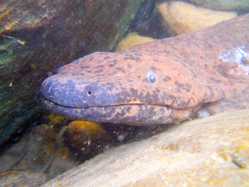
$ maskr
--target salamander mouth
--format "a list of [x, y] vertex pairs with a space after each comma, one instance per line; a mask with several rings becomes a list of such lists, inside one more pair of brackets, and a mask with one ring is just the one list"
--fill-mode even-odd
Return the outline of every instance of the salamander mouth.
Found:
[[64, 106], [56, 103], [45, 98], [43, 98], [42, 101], [43, 105], [50, 111], [54, 112], [54, 113], [67, 116], [70, 119], [83, 119], [97, 122], [102, 123], [121, 124], [134, 125], [150, 125], [155, 124], [153, 125], [166, 124], [171, 123], [173, 119], [171, 117], [175, 110], [166, 106], [155, 105], [151, 104], [139, 103], [131, 103], [115, 105], [98, 106], [78, 107]]
[[[81, 106], [69, 106], [58, 103], [48, 99], [44, 97], [42, 100], [45, 105], [52, 105], [65, 108], [72, 109], [84, 109], [86, 110], [90, 108], [106, 108], [111, 107], [115, 108], [115, 107], [130, 106], [151, 106], [160, 107], [175, 108], [164, 104], [147, 103], [137, 102], [130, 102], [117, 104], [103, 105], [97, 105], [93, 106], [89, 105]], [[176, 107], [175, 109], [177, 109]]]

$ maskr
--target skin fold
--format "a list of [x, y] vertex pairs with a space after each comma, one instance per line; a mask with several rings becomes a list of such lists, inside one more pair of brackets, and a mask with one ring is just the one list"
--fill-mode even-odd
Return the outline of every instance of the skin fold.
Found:
[[198, 32], [180, 35], [175, 37], [158, 40], [132, 48], [122, 52], [95, 52], [60, 68], [56, 74], [49, 77], [42, 83], [41, 90], [43, 97], [43, 102], [48, 110], [68, 116], [74, 119], [82, 118], [98, 122], [133, 125], [153, 125], [174, 123], [188, 119], [204, 112], [211, 114], [228, 110], [248, 108], [249, 102], [249, 15], [244, 15]]

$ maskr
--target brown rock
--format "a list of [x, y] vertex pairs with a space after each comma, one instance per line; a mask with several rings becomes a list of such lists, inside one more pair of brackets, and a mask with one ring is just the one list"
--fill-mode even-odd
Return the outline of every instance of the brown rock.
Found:
[[234, 12], [217, 11], [199, 7], [192, 5], [192, 4], [180, 1], [176, 1], [172, 2], [166, 2], [162, 3], [157, 6], [158, 10], [162, 17], [165, 25], [170, 28], [170, 29], [173, 33], [178, 34], [196, 31], [212, 26], [223, 21], [224, 21], [228, 20], [237, 16], [238, 15]]

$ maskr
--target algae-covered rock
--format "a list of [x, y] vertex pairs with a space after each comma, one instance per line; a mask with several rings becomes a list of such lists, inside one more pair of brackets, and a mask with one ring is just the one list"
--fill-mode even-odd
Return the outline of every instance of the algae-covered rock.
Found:
[[223, 21], [224, 21], [228, 20], [237, 16], [238, 15], [234, 12], [217, 11], [199, 7], [193, 5], [189, 3], [179, 1], [176, 1], [172, 2], [166, 2], [162, 3], [157, 6], [158, 10], [162, 17], [165, 25], [167, 25], [173, 33], [179, 34], [184, 33], [196, 31], [212, 26]]
[[64, 139], [65, 143], [75, 152], [79, 155], [78, 157], [83, 160], [87, 158], [89, 158], [101, 152], [112, 142], [112, 138], [111, 137], [103, 127], [99, 124], [93, 122], [81, 120], [77, 120], [70, 123], [69, 123], [67, 128], [64, 134], [65, 134]]
[[190, 2], [192, 2], [196, 4], [197, 5], [213, 9], [222, 10], [234, 10], [245, 11], [249, 11], [249, 1], [247, 0], [190, 0]]
[[34, 97], [38, 92], [41, 81], [54, 69], [79, 57], [96, 50], [108, 50], [112, 49], [120, 38], [128, 29], [129, 24], [134, 17], [138, 8], [144, 0], [139, 0], [135, 1], [131, 0], [126, 1], [120, 0], [101, 0], [97, 1], [85, 0], [74, 0], [70, 1], [64, 0], [57, 0], [53, 1], [47, 0], [39, 0], [35, 1], [27, 0], [5, 0], [1, 2], [0, 11], [0, 145], [17, 129], [28, 124], [27, 120], [31, 119], [40, 110], [35, 101]]
[[104, 187], [114, 186], [125, 187], [158, 186], [156, 187], [175, 186], [248, 186], [249, 170], [249, 110], [228, 112], [202, 119], [199, 119], [184, 123], [178, 126], [173, 126], [166, 131], [162, 133], [141, 141], [130, 143], [108, 151], [103, 154], [97, 156], [91, 160], [84, 163], [80, 166], [72, 169], [44, 185], [43, 187], [48, 186], [59, 186], [63, 187], [70, 186], [84, 186], [89, 187], [93, 186]]

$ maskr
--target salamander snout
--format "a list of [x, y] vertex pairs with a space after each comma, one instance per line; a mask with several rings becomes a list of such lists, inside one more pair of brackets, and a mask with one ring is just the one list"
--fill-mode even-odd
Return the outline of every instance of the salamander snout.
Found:
[[41, 87], [41, 93], [44, 98], [49, 101], [62, 106], [66, 107], [79, 108], [83, 108], [103, 106], [115, 104], [115, 96], [113, 96], [112, 91], [110, 86], [98, 83], [93, 81], [94, 82], [85, 81], [83, 76], [73, 76], [54, 75], [44, 80]]

